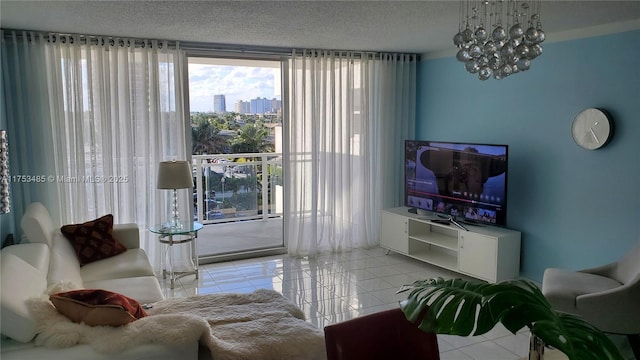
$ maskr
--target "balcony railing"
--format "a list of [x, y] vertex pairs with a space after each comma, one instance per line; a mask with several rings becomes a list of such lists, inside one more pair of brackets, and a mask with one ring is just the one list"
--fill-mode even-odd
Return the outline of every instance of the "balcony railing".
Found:
[[238, 154], [193, 155], [194, 175], [196, 182], [196, 187], [194, 195], [194, 217], [196, 221], [206, 224], [255, 219], [265, 219], [282, 215], [282, 183], [282, 153], [240, 153]]

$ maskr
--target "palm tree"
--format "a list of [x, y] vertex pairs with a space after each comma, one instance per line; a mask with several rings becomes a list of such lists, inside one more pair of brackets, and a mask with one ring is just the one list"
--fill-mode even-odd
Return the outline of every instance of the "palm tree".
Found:
[[228, 149], [228, 140], [219, 134], [219, 129], [214, 125], [213, 125], [209, 119], [199, 119], [195, 127], [192, 127], [192, 154], [213, 154], [226, 153]]
[[274, 150], [273, 145], [267, 141], [270, 134], [269, 130], [265, 127], [253, 124], [246, 124], [239, 129], [237, 134], [231, 142], [231, 149], [233, 153], [250, 153], [271, 152]]

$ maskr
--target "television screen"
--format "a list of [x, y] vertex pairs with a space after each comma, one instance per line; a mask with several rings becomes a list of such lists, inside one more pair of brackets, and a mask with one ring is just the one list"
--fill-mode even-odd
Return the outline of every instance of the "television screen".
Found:
[[500, 145], [423, 141], [419, 140], [405, 140], [405, 206], [448, 215], [472, 223], [483, 223], [506, 226], [507, 165], [508, 145]]

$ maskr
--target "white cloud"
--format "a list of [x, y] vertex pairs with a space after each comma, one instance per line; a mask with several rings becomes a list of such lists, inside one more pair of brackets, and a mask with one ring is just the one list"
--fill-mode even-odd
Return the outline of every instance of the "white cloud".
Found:
[[225, 94], [227, 111], [233, 111], [235, 103], [239, 100], [248, 101], [257, 97], [262, 97], [270, 99], [280, 95], [280, 68], [254, 67], [189, 64], [189, 91], [191, 111], [213, 111], [213, 96], [219, 94]]

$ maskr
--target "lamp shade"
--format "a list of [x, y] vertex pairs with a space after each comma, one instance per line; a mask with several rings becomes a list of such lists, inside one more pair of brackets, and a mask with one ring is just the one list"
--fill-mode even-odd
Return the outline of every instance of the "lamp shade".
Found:
[[191, 164], [187, 161], [166, 161], [160, 162], [159, 166], [157, 182], [157, 189], [174, 189], [193, 188], [193, 182]]

